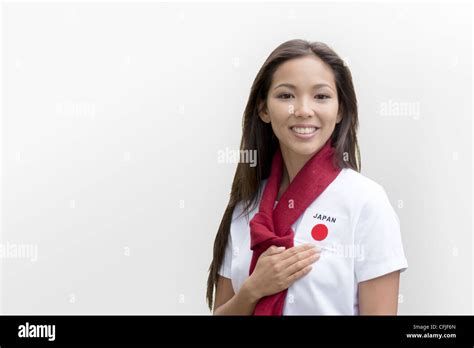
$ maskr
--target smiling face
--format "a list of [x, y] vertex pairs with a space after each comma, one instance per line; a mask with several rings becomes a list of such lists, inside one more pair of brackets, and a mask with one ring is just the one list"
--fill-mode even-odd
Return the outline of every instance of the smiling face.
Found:
[[271, 123], [272, 129], [279, 141], [282, 153], [295, 157], [310, 157], [320, 150], [332, 134], [337, 123], [341, 122], [342, 116], [338, 114], [338, 98], [334, 76], [331, 68], [318, 57], [313, 55], [288, 60], [280, 65], [274, 73], [266, 102], [266, 109], [260, 111], [260, 118], [267, 123]]

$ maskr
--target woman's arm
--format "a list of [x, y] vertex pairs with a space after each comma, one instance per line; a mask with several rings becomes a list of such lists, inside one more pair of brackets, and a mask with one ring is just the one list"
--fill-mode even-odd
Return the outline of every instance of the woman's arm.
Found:
[[372, 279], [359, 283], [359, 299], [358, 297], [359, 305], [359, 315], [397, 315], [398, 304], [399, 284], [400, 272], [398, 269], [397, 271]]
[[235, 294], [232, 285], [231, 280], [222, 276], [218, 276], [218, 280], [216, 286], [216, 292], [214, 309], [213, 314], [216, 315], [252, 315], [254, 309], [258, 301], [259, 297], [254, 292], [250, 286], [245, 281], [237, 294]]

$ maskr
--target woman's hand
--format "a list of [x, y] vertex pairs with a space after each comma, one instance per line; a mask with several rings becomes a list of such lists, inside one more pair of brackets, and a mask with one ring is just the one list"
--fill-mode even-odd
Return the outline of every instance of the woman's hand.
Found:
[[304, 244], [286, 250], [282, 247], [271, 246], [264, 252], [260, 256], [253, 272], [246, 280], [245, 284], [254, 295], [259, 298], [277, 293], [289, 287], [291, 284], [305, 275], [312, 269], [311, 264], [320, 259], [320, 252], [314, 245], [308, 244]]

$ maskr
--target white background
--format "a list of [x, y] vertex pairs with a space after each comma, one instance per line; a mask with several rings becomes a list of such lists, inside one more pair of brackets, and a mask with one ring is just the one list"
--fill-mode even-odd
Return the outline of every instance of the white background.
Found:
[[[296, 38], [326, 42], [344, 58], [352, 72], [359, 104], [362, 173], [383, 185], [401, 221], [402, 236], [409, 267], [401, 276], [399, 314], [467, 314], [473, 312], [472, 209], [472, 4], [382, 3], [177, 3], [2, 3], [2, 31], [1, 242], [36, 245], [39, 259], [1, 257], [1, 312], [5, 314], [209, 314], [205, 301], [207, 274], [214, 238], [228, 198], [236, 163], [218, 163], [218, 150], [239, 149], [242, 116], [253, 79], [269, 53], [282, 42]], [[381, 108], [388, 103], [413, 103], [419, 106], [419, 115], [382, 115]]]

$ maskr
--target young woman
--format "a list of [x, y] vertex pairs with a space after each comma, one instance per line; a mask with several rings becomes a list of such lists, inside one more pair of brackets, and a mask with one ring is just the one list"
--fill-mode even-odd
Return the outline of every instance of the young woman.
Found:
[[[408, 266], [404, 253], [398, 219], [382, 186], [360, 174], [360, 158], [356, 133], [358, 125], [357, 102], [350, 71], [339, 56], [324, 43], [292, 40], [282, 44], [271, 53], [258, 73], [252, 86], [243, 121], [242, 150], [257, 150], [257, 165], [238, 164], [231, 191], [230, 199], [222, 219], [214, 244], [214, 252], [208, 280], [207, 301], [214, 314], [233, 315], [311, 315], [334, 314], [348, 315], [371, 314], [397, 314], [399, 276]], [[213, 304], [214, 286], [217, 294]]]

